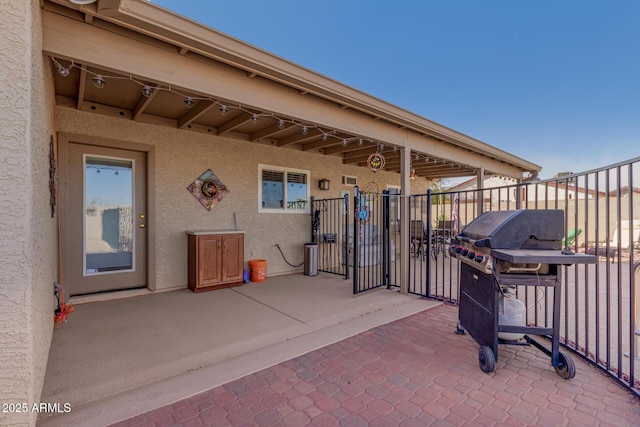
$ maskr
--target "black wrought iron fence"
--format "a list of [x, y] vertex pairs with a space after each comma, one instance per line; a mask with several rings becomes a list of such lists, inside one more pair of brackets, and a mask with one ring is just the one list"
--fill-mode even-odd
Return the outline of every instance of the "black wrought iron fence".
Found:
[[[640, 334], [640, 295], [637, 289], [640, 260], [640, 157], [614, 165], [578, 174], [571, 173], [556, 179], [535, 181], [514, 185], [454, 192], [432, 193], [415, 197], [412, 208], [412, 221], [423, 221], [424, 236], [412, 240], [411, 249], [413, 255], [410, 292], [454, 302], [458, 300], [459, 262], [448, 255], [449, 238], [467, 225], [482, 212], [490, 210], [532, 209], [560, 209], [565, 211], [565, 235], [562, 241], [563, 246], [577, 252], [596, 255], [599, 261], [595, 264], [582, 264], [563, 267], [562, 309], [560, 335], [563, 344], [600, 368], [640, 397], [639, 371], [640, 349], [638, 338]], [[547, 327], [551, 324], [552, 306], [552, 290], [545, 291], [538, 287], [518, 287], [518, 297], [527, 305], [527, 324]]]
[[342, 275], [349, 279], [349, 269], [346, 263], [347, 237], [350, 233], [349, 220], [351, 213], [349, 207], [349, 196], [340, 198], [324, 199], [319, 199], [311, 198], [312, 230], [311, 241], [318, 244], [318, 271]]

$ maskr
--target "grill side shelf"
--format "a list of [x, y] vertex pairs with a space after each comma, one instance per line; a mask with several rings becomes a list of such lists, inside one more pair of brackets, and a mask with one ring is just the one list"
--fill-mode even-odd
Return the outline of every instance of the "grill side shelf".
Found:
[[535, 263], [564, 265], [579, 264], [594, 264], [598, 261], [596, 256], [577, 253], [565, 254], [560, 250], [545, 250], [523, 249], [493, 249], [490, 254], [495, 258], [515, 264], [526, 264]]

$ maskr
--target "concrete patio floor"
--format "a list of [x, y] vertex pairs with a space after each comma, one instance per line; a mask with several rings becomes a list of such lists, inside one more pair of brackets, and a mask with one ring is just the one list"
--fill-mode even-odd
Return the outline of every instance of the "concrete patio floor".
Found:
[[86, 425], [149, 426], [197, 425], [228, 426], [309, 426], [536, 425], [578, 425], [625, 426], [640, 425], [640, 400], [595, 368], [575, 355], [576, 377], [565, 381], [551, 368], [549, 357], [533, 347], [500, 346], [495, 372], [485, 375], [478, 366], [478, 346], [469, 335], [456, 336], [457, 307], [381, 289], [353, 297], [350, 282], [327, 274], [312, 278], [296, 275], [271, 278], [262, 283], [196, 295], [183, 291], [78, 306], [69, 323], [54, 333], [43, 401], [72, 402], [72, 412], [39, 420], [38, 426]]
[[94, 302], [95, 297], [72, 300], [75, 310], [66, 324], [54, 331], [41, 401], [71, 404], [72, 412], [39, 419], [38, 425], [107, 425], [179, 400], [384, 324], [433, 307], [438, 303], [384, 289], [353, 295], [350, 281], [326, 273], [313, 278], [298, 274], [268, 278], [265, 282], [197, 294], [185, 289], [132, 297], [126, 292], [120, 295], [131, 297]]

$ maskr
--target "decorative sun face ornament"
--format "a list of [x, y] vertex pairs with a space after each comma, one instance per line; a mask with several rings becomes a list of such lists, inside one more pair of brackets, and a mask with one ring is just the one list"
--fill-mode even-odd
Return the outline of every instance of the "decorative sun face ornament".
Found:
[[385, 160], [384, 156], [380, 153], [376, 152], [377, 153], [373, 153], [368, 157], [367, 164], [368, 168], [374, 172], [384, 168], [385, 164]]

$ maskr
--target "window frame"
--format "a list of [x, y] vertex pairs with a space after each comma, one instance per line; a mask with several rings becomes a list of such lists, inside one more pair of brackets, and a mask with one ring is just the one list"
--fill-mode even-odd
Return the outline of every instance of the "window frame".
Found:
[[[258, 212], [263, 213], [310, 214], [310, 199], [311, 195], [310, 182], [311, 175], [309, 170], [298, 169], [294, 168], [275, 166], [263, 164], [258, 164]], [[263, 172], [264, 170], [276, 172], [282, 172], [284, 175], [284, 180], [283, 184], [284, 190], [283, 200], [287, 200], [287, 179], [288, 173], [293, 173], [304, 174], [306, 177], [306, 205], [304, 209], [295, 209], [287, 208], [285, 201], [282, 208], [265, 208], [262, 206], [263, 198]]]

